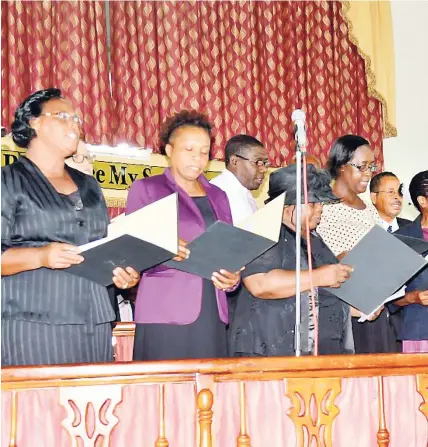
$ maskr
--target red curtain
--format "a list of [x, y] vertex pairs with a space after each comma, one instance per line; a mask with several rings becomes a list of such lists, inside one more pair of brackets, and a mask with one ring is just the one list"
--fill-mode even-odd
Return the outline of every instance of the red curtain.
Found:
[[84, 120], [83, 130], [86, 141], [92, 143], [111, 142], [111, 106], [105, 21], [105, 1], [27, 1], [3, 1], [1, 6], [2, 42], [1, 58], [2, 72], [2, 125], [9, 129], [12, 122], [15, 109], [26, 96], [37, 90], [50, 87], [58, 87], [72, 103], [75, 109]]
[[159, 125], [167, 115], [187, 107], [204, 111], [216, 125], [216, 139], [213, 156], [222, 160], [224, 144], [233, 134], [246, 133], [259, 137], [268, 147], [271, 161], [277, 166], [290, 160], [293, 154], [294, 143], [291, 113], [296, 108], [305, 109], [307, 116], [309, 151], [325, 162], [331, 143], [337, 136], [348, 133], [359, 134], [369, 139], [376, 152], [377, 161], [382, 163], [382, 111], [380, 102], [368, 96], [364, 62], [349, 39], [347, 25], [342, 15], [341, 2], [321, 1], [274, 1], [266, 2], [196, 1], [187, 2], [115, 1], [110, 4], [112, 29], [111, 46], [112, 74], [112, 92], [116, 119], [115, 140], [133, 142], [146, 147], [157, 147]]

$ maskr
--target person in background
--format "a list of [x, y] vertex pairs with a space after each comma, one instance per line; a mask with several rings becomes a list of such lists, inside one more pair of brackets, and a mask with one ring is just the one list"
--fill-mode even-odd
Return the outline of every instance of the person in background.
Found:
[[71, 167], [91, 176], [93, 175], [93, 163], [96, 157], [88, 152], [87, 145], [83, 141], [79, 141], [79, 142], [76, 154], [75, 154], [70, 157], [66, 159], [66, 164]]
[[[374, 176], [370, 183], [370, 194], [371, 200], [378, 212], [381, 222], [383, 228], [390, 233], [397, 231], [401, 227], [411, 223], [411, 221], [398, 217], [403, 205], [403, 200], [402, 185], [396, 175], [391, 172], [385, 171]], [[389, 317], [389, 321], [393, 328], [397, 343], [397, 350], [401, 352], [402, 348], [401, 343], [398, 339], [398, 335], [401, 331], [402, 325], [402, 313], [399, 309], [391, 314], [389, 306], [385, 311]]]
[[[106, 236], [108, 221], [107, 209], [101, 189], [95, 179], [65, 165], [65, 160], [76, 153], [82, 123], [69, 102], [62, 97], [59, 89], [51, 88], [35, 92], [24, 100], [17, 109], [12, 127], [13, 140], [19, 147], [27, 148], [26, 156], [2, 169], [1, 242], [2, 246], [1, 265], [1, 298], [2, 302], [1, 349], [2, 366], [33, 365], [113, 361], [111, 320], [115, 317], [107, 289], [101, 285], [65, 271], [71, 265], [80, 264], [84, 259], [77, 247]], [[125, 289], [135, 286], [139, 280], [139, 273], [129, 267], [113, 269], [112, 281], [118, 288]]]
[[[226, 326], [228, 322], [228, 314], [226, 292], [235, 290], [240, 281], [240, 272], [229, 272], [225, 270], [214, 272], [211, 281], [186, 272], [160, 265], [143, 273], [137, 295], [135, 310], [136, 328], [134, 346], [134, 360], [152, 360], [196, 358], [214, 358], [227, 356]], [[160, 136], [162, 145], [161, 150], [169, 156], [170, 166], [161, 175], [157, 175], [134, 182], [130, 189], [127, 202], [126, 213], [130, 213], [173, 193], [178, 193], [178, 212], [180, 244], [179, 260], [189, 256], [189, 252], [185, 245], [203, 233], [207, 227], [218, 220], [228, 223], [232, 223], [229, 203], [226, 194], [220, 189], [208, 182], [203, 174], [209, 160], [211, 145], [211, 125], [204, 116], [195, 111], [181, 111], [166, 120], [161, 129]]]
[[[328, 168], [334, 180], [333, 189], [334, 194], [341, 199], [341, 203], [329, 204], [325, 206], [317, 231], [336, 256], [340, 258], [354, 247], [357, 242], [364, 237], [375, 224], [381, 225], [381, 220], [376, 209], [370, 201], [365, 202], [359, 195], [365, 192], [373, 174], [377, 169], [374, 160], [374, 154], [368, 141], [360, 136], [352, 135], [345, 135], [335, 141], [329, 153]], [[381, 312], [379, 317], [375, 321], [358, 322], [361, 312], [352, 308], [352, 323], [355, 349], [355, 353], [370, 353], [397, 352], [398, 348], [394, 330], [389, 320], [388, 312]]]
[[384, 171], [378, 174], [373, 177], [370, 183], [370, 194], [371, 200], [378, 212], [383, 228], [391, 233], [396, 231], [401, 227], [411, 223], [409, 220], [398, 217], [402, 209], [403, 203], [403, 198], [402, 185], [396, 175], [391, 172]]
[[[401, 309], [403, 313], [403, 323], [402, 328], [398, 335], [402, 342], [403, 353], [428, 352], [428, 268], [426, 267], [407, 284], [405, 297], [389, 305], [392, 312]], [[414, 222], [399, 229], [396, 233], [403, 235], [422, 239], [428, 242], [428, 171], [426, 170], [415, 175], [411, 181], [409, 187], [410, 196], [414, 205], [420, 213]]]
[[262, 143], [254, 137], [246, 135], [236, 135], [227, 142], [225, 149], [225, 161], [226, 169], [218, 176], [211, 180], [211, 183], [224, 191], [228, 198], [232, 214], [232, 219], [234, 224], [238, 224], [247, 218], [257, 210], [257, 205], [252, 195], [251, 191], [257, 190], [262, 185], [267, 170], [270, 165], [268, 159], [268, 154]]
[[[296, 277], [295, 267], [296, 263], [295, 247], [296, 243], [296, 164], [277, 170], [270, 175], [268, 203], [286, 191], [281, 231], [279, 241], [276, 245], [248, 265], [242, 274], [244, 284], [238, 297], [236, 313], [230, 328], [230, 356], [290, 356], [295, 354], [295, 321], [296, 301], [295, 297]], [[339, 264], [336, 258], [315, 231], [321, 217], [324, 202], [337, 201], [331, 190], [329, 173], [317, 169], [312, 165], [308, 165], [308, 206], [303, 205], [302, 218], [301, 262], [302, 318], [301, 322], [302, 354], [310, 354], [314, 352], [315, 334], [314, 329], [316, 316], [318, 317], [319, 337], [319, 353], [324, 354], [353, 353], [352, 330], [349, 315], [349, 306], [322, 287], [339, 287], [349, 276], [352, 270], [349, 266]], [[306, 235], [306, 215], [308, 219], [311, 236], [313, 271], [313, 282], [315, 293], [316, 310], [311, 306], [310, 291], [310, 278], [308, 270], [308, 253]]]

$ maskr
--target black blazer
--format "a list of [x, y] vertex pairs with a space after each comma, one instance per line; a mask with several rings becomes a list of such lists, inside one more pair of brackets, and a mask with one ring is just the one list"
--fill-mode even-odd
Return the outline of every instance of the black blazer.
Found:
[[[1, 200], [1, 239], [2, 253], [9, 248], [22, 247], [41, 247], [52, 242], [61, 242], [80, 245], [105, 237], [109, 220], [106, 205], [100, 187], [94, 178], [66, 166], [68, 172], [76, 184], [83, 206], [75, 206], [69, 197], [59, 194], [35, 164], [25, 157], [21, 157], [14, 163], [3, 168], [1, 174], [2, 189]], [[41, 268], [36, 270], [22, 272], [14, 275], [2, 277], [1, 282], [2, 318], [21, 320], [52, 324], [96, 324], [114, 320], [115, 316], [106, 287], [60, 270]]]
[[397, 222], [400, 228], [404, 227], [412, 223], [412, 221], [403, 218], [397, 217]]
[[[417, 304], [413, 304], [401, 307], [398, 307], [392, 303], [388, 306], [393, 311], [401, 311], [403, 315], [403, 325], [399, 334], [399, 338], [403, 340], [428, 340], [428, 307]], [[407, 292], [419, 290], [428, 290], [428, 267], [425, 267], [407, 283]], [[416, 220], [409, 225], [404, 227], [397, 231], [398, 234], [423, 239], [423, 234], [421, 224], [421, 214]]]

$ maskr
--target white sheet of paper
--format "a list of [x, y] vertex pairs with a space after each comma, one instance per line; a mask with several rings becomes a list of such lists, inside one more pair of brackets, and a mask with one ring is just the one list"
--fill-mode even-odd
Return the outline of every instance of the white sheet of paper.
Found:
[[404, 296], [405, 294], [406, 286], [403, 286], [402, 288], [389, 297], [379, 306], [369, 315], [363, 315], [359, 318], [358, 322], [361, 323], [365, 322], [383, 306], [387, 303], [391, 301], [393, 301]]
[[176, 192], [140, 209], [126, 216], [122, 215], [108, 226], [108, 236], [102, 239], [80, 246], [81, 250], [85, 251], [90, 249], [126, 234], [133, 236], [176, 254], [178, 253], [178, 198]]
[[277, 242], [279, 237], [282, 220], [283, 208], [284, 210], [285, 192], [263, 207], [259, 209], [249, 217], [235, 226], [238, 228], [248, 231], [273, 241]]
[[[393, 301], [399, 298], [404, 297], [406, 289], [406, 288], [405, 284], [404, 286], [384, 301], [381, 306], [380, 306], [376, 309], [369, 315], [364, 315], [359, 318], [358, 322], [361, 323], [367, 321], [370, 316], [371, 316], [382, 307], [382, 306], [391, 301]], [[428, 260], [428, 255], [426, 255], [424, 259]]]

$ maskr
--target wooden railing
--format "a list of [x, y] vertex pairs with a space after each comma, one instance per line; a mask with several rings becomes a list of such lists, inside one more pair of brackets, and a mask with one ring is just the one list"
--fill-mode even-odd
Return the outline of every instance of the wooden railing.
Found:
[[296, 358], [223, 359], [202, 361], [151, 362], [45, 367], [6, 368], [2, 369], [2, 445], [11, 447], [42, 446], [74, 446], [229, 447], [296, 447], [320, 446], [357, 447], [418, 447], [427, 445], [428, 389], [428, 355], [389, 355], [335, 356]]

